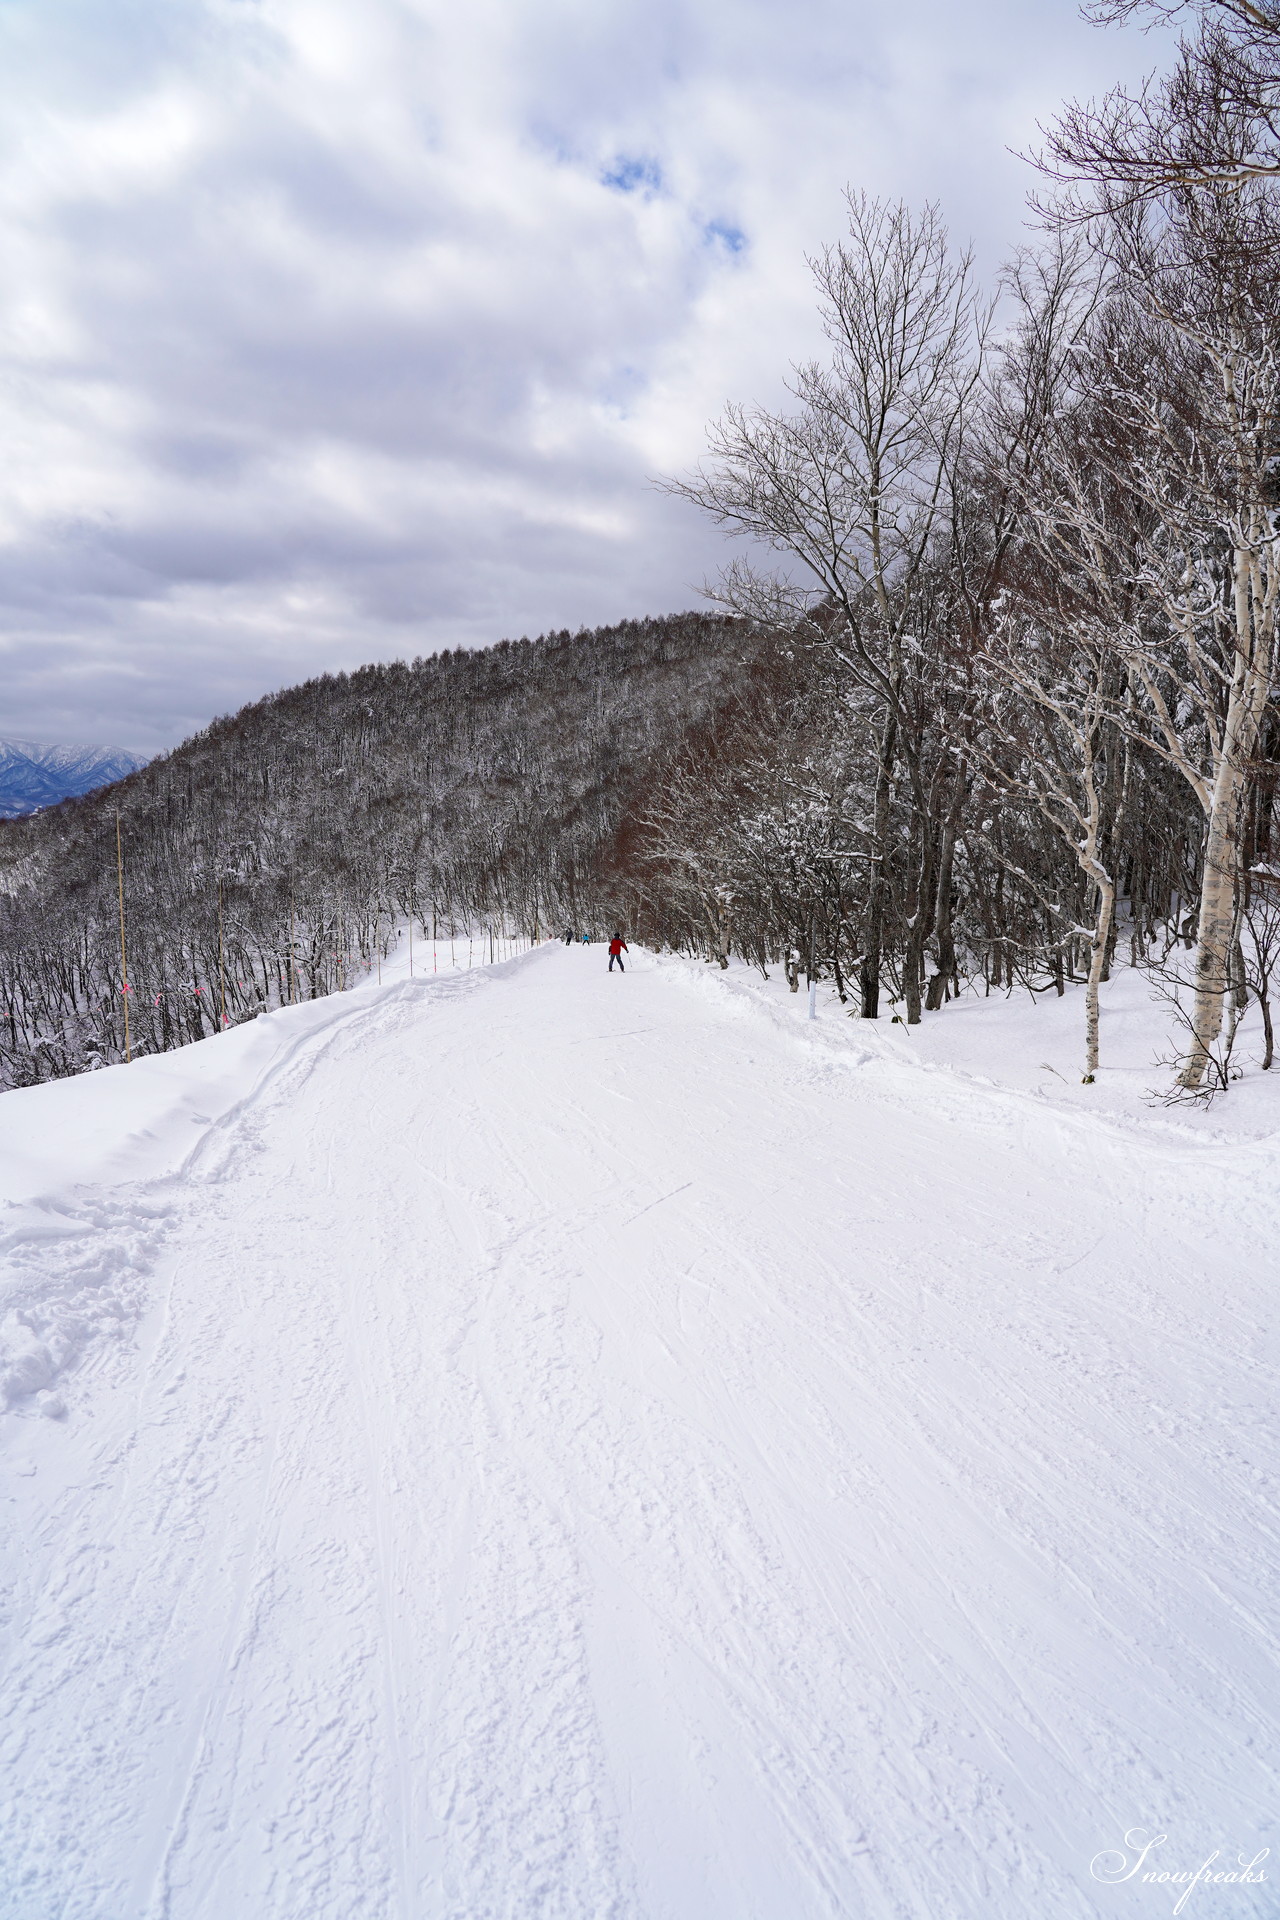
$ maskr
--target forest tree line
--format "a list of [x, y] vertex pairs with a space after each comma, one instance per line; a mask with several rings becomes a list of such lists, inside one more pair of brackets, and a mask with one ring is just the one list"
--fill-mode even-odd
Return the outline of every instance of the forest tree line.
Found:
[[712, 430], [707, 460], [672, 488], [751, 546], [721, 578], [717, 601], [753, 630], [789, 637], [822, 667], [774, 711], [747, 708], [706, 748], [711, 779], [686, 764], [643, 834], [654, 927], [709, 928], [759, 957], [784, 951], [832, 974], [872, 1019], [886, 990], [909, 1024], [979, 973], [992, 986], [1019, 979], [1036, 992], [1084, 979], [1086, 1078], [1100, 1065], [1098, 994], [1121, 938], [1167, 987], [1176, 1087], [1193, 1096], [1228, 1084], [1237, 1023], [1252, 994], [1260, 1000], [1267, 1066], [1273, 1054], [1269, 989], [1280, 929], [1280, 873], [1274, 860], [1276, 629], [1280, 613], [1280, 9], [1243, 0], [1170, 5], [1114, 0], [1099, 17], [1184, 13], [1192, 22], [1166, 78], [1063, 113], [1041, 158], [1040, 243], [1020, 251], [992, 300], [976, 286], [970, 257], [953, 252], [937, 215], [849, 195], [849, 237], [811, 262], [830, 354], [794, 370], [786, 412], [731, 406]]

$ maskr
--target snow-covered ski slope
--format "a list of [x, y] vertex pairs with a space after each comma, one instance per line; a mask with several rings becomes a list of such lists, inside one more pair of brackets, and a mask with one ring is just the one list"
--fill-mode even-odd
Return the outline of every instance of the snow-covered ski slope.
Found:
[[[486, 971], [384, 986], [285, 1012], [177, 1055], [0, 1100], [14, 1193], [47, 1183], [59, 1140], [79, 1187], [5, 1215], [12, 1408], [4, 1429], [0, 1914], [7, 1920], [766, 1920], [1166, 1915], [1182, 1887], [1117, 1877], [1156, 1834], [1143, 1871], [1231, 1870], [1275, 1842], [1279, 1693], [1273, 1372], [1278, 1143], [1168, 1116], [1105, 1117], [912, 1062], [905, 1037], [770, 995], [749, 976], [633, 953], [626, 978], [607, 975], [602, 949], [550, 947]], [[1280, 1913], [1274, 1858], [1251, 1884], [1197, 1885], [1183, 1912], [1230, 1916]]]

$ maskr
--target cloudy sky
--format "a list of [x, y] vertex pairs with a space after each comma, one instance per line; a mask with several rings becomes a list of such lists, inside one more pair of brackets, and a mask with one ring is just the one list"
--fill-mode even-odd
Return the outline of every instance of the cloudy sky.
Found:
[[0, 417], [1, 736], [160, 749], [258, 694], [330, 668], [689, 606], [725, 556], [720, 535], [648, 482], [698, 458], [706, 422], [730, 398], [778, 403], [788, 364], [818, 344], [805, 256], [840, 233], [845, 184], [916, 202], [934, 198], [990, 276], [1023, 233], [1027, 171], [1006, 150], [1028, 145], [1064, 95], [1093, 93], [1160, 60], [1161, 39], [1089, 28], [1064, 0], [494, 0], [0, 0]]

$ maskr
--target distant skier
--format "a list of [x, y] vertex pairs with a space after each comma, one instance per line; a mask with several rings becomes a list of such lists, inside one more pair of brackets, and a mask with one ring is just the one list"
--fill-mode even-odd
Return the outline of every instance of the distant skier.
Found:
[[608, 971], [612, 972], [616, 960], [620, 972], [626, 972], [622, 957], [623, 952], [628, 950], [625, 942], [620, 936], [616, 935], [609, 941], [609, 966]]
[[590, 944], [591, 936], [589, 932], [584, 932], [581, 937], [581, 944]]

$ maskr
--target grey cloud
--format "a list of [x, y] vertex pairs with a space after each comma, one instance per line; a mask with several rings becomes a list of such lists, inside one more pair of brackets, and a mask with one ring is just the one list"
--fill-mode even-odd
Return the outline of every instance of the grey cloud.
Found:
[[695, 459], [706, 419], [730, 396], [777, 401], [788, 363], [815, 344], [804, 255], [837, 231], [845, 181], [912, 198], [939, 197], [959, 234], [975, 231], [989, 266], [1017, 238], [1023, 178], [1005, 150], [1062, 91], [1149, 65], [1154, 43], [1086, 29], [1067, 0], [1028, 9], [1009, 0], [930, 1], [890, 22], [866, 1], [688, 0], [520, 0], [462, 10], [435, 0], [365, 0], [359, 9], [237, 0], [15, 0], [0, 25], [11, 85], [0, 113], [0, 213], [11, 269], [0, 292], [0, 403], [9, 454], [0, 477], [0, 643], [7, 695], [0, 732], [18, 737], [114, 740], [152, 752], [213, 715], [286, 681], [339, 665], [688, 605], [723, 557], [719, 535], [647, 485], [649, 473]]

